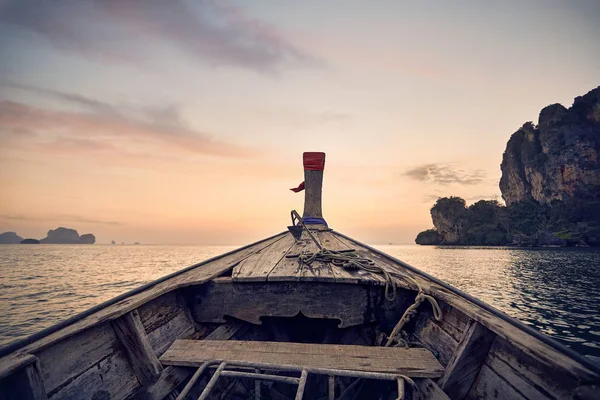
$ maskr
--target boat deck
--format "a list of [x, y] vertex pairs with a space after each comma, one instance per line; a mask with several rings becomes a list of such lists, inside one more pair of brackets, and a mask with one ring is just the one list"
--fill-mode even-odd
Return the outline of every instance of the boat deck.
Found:
[[[258, 252], [247, 258], [234, 267], [232, 273], [232, 280], [237, 282], [284, 281], [316, 281], [346, 283], [363, 283], [379, 285], [385, 285], [385, 278], [381, 275], [361, 270], [349, 270], [327, 263], [316, 261], [309, 265], [301, 265], [297, 257], [290, 257], [305, 252], [316, 252], [318, 247], [305, 231], [297, 242], [291, 233], [284, 234], [282, 238], [263, 251]], [[334, 232], [326, 229], [312, 231], [315, 237], [324, 248], [336, 251], [354, 249], [360, 252], [368, 251], [356, 246]]]

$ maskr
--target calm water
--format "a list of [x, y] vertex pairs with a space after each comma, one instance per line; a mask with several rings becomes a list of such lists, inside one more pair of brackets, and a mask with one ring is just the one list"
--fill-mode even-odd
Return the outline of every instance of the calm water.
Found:
[[[439, 248], [415, 246], [378, 246], [378, 248], [475, 296], [516, 318], [559, 340], [583, 354], [600, 356], [600, 297], [597, 289], [600, 285], [600, 249]], [[0, 345], [33, 333], [124, 292], [184, 267], [233, 249], [233, 246], [183, 246], [37, 245], [33, 246], [13, 245], [0, 245]]]

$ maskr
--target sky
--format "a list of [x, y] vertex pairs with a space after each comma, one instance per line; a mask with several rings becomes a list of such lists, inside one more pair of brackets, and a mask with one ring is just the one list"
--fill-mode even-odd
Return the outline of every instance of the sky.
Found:
[[413, 243], [417, 232], [432, 227], [429, 210], [439, 196], [463, 196], [469, 204], [481, 199], [501, 199], [498, 185], [502, 155], [509, 136], [527, 121], [536, 121], [541, 108], [557, 102], [569, 107], [575, 98], [600, 85], [600, 1], [353, 1], [55, 0], [0, 0], [0, 231], [15, 231], [22, 237], [44, 238], [48, 230], [61, 226], [96, 235], [97, 243], [246, 244], [285, 230], [292, 208], [302, 212], [303, 194], [289, 191], [303, 180], [302, 152], [326, 151], [322, 210], [330, 227], [367, 243]]

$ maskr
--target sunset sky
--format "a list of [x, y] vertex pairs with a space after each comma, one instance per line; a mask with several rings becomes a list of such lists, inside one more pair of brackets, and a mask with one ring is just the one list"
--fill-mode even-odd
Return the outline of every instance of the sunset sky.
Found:
[[302, 155], [304, 151], [326, 151], [323, 214], [331, 227], [368, 243], [412, 243], [417, 232], [432, 226], [429, 210], [438, 196], [459, 195], [469, 202], [501, 196], [498, 186], [502, 153], [509, 136], [525, 122], [536, 119], [541, 108], [554, 102], [570, 106], [574, 98], [600, 85], [600, 1], [578, 1], [292, 1], [74, 0], [64, 1], [0, 0], [0, 231], [15, 231], [22, 237], [43, 238], [48, 229], [65, 226], [96, 235], [98, 243], [121, 242], [204, 244], [246, 244], [286, 229], [291, 208], [302, 212], [303, 194], [289, 191], [303, 180]]

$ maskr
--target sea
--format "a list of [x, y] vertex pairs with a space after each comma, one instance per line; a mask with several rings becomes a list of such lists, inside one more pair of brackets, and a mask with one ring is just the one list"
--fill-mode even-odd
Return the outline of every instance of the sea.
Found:
[[[547, 335], [554, 338], [583, 355], [600, 356], [600, 248], [530, 248], [442, 247], [407, 245], [374, 245], [379, 249], [468, 293]], [[188, 266], [232, 250], [238, 246], [128, 245], [0, 245], [0, 346], [29, 335], [127, 291]]]

